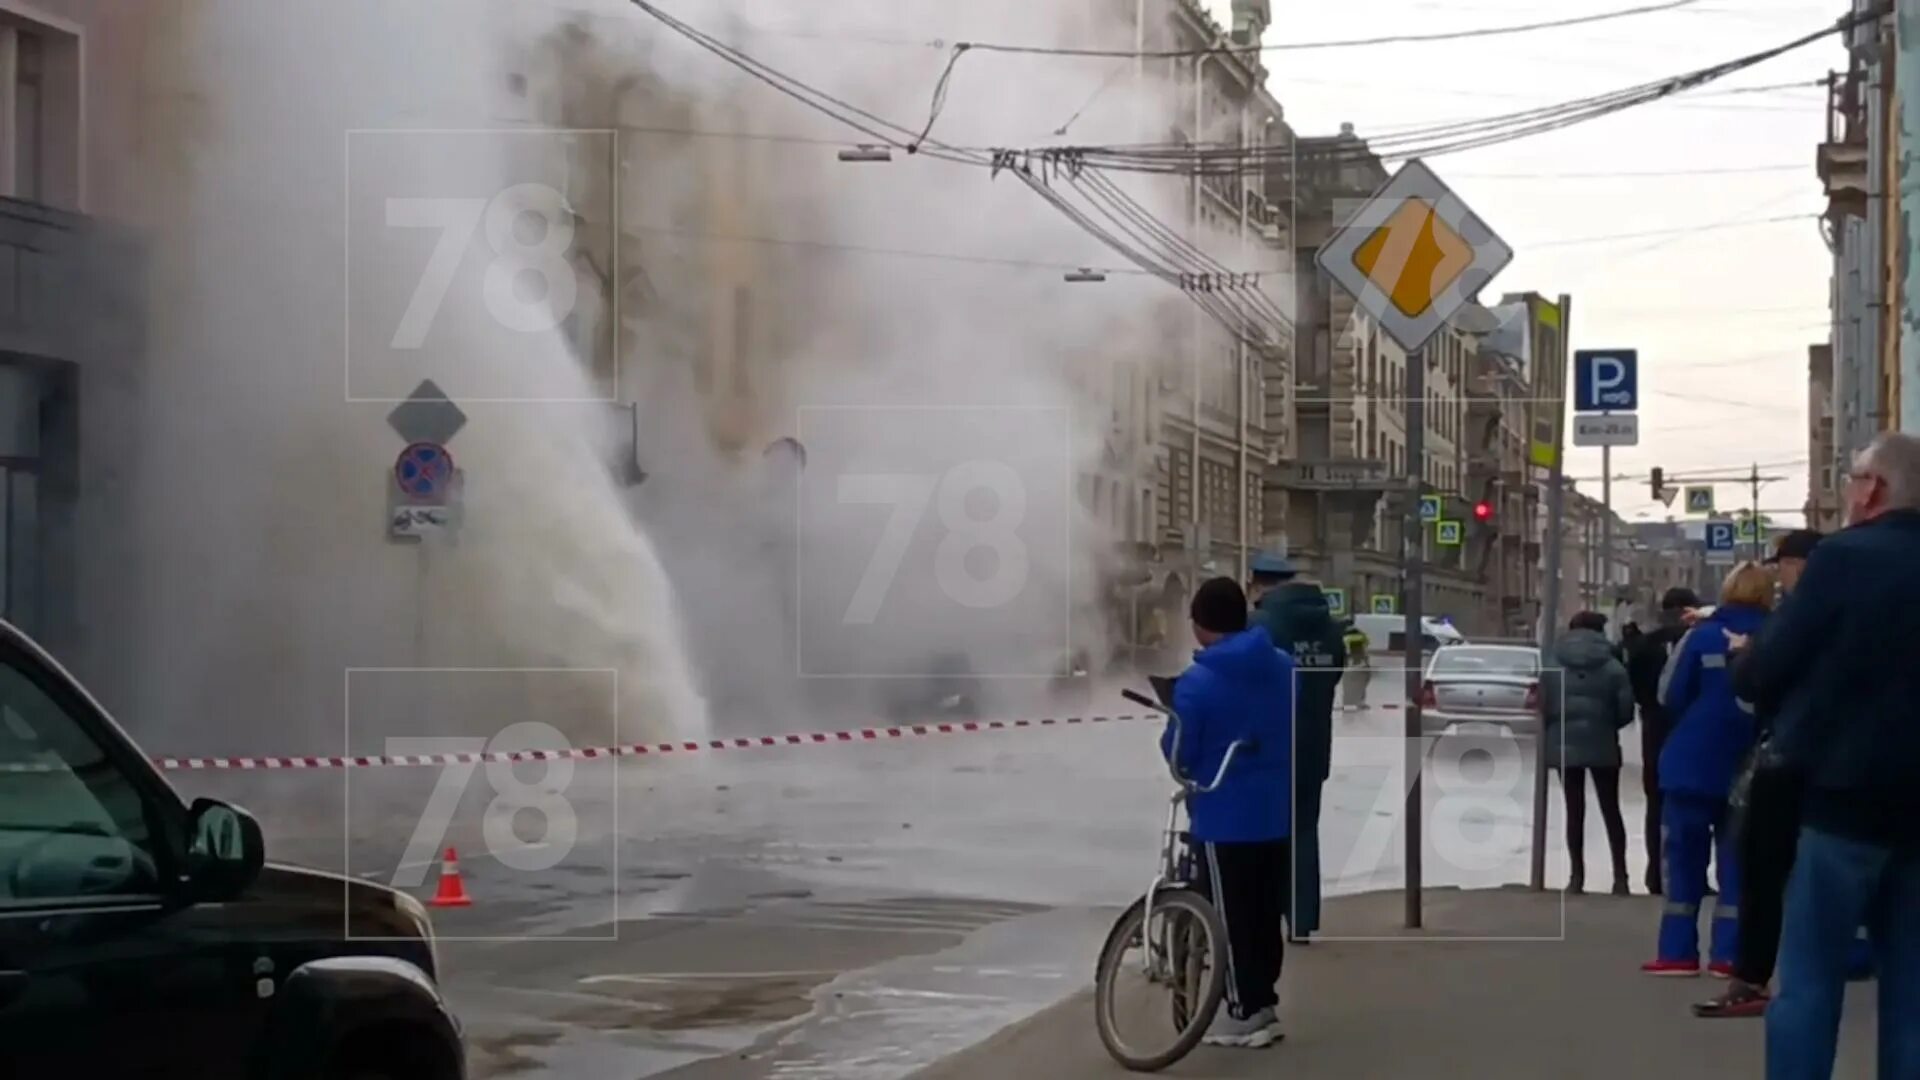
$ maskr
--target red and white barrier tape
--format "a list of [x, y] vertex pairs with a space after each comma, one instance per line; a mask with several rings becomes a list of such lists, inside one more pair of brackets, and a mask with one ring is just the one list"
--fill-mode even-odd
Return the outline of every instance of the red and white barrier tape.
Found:
[[808, 733], [549, 750], [478, 752], [426, 755], [249, 757], [157, 757], [152, 760], [162, 770], [297, 770], [433, 766], [675, 755], [713, 751], [886, 741], [906, 738], [1049, 727], [1090, 725], [1154, 718], [1160, 714], [1139, 713], [1057, 718], [953, 722]]

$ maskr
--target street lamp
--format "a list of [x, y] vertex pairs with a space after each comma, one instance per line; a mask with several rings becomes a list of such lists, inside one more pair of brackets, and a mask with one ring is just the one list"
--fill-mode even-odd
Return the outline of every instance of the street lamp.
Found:
[[870, 162], [883, 163], [892, 161], [891, 148], [883, 145], [863, 144], [850, 149], [844, 149], [838, 152], [838, 159], [843, 162]]
[[1068, 272], [1064, 276], [1065, 281], [1071, 283], [1098, 283], [1107, 281], [1107, 276], [1104, 272], [1090, 268], [1084, 267]]

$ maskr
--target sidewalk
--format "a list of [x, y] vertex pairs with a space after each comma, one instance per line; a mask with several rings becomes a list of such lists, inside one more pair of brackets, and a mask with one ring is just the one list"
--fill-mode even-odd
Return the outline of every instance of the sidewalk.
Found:
[[[1695, 1020], [1687, 1006], [1724, 986], [1718, 979], [1655, 979], [1638, 974], [1638, 964], [1649, 956], [1659, 909], [1657, 898], [1569, 897], [1563, 941], [1469, 940], [1509, 935], [1560, 938], [1561, 897], [1511, 888], [1485, 891], [1430, 890], [1425, 897], [1424, 931], [1403, 930], [1403, 896], [1396, 892], [1329, 900], [1325, 917], [1328, 936], [1379, 939], [1332, 941], [1289, 951], [1283, 992], [1286, 1041], [1265, 1051], [1200, 1049], [1164, 1076], [1221, 1078], [1293, 1076], [1499, 1080], [1552, 1076], [1564, 1080], [1697, 1080], [1702, 1076], [1762, 1076], [1764, 1060], [1762, 1020]], [[1128, 1075], [1106, 1056], [1095, 1033], [1089, 993], [1085, 993], [919, 1075], [917, 1080], [965, 1080], [984, 1076], [1078, 1080]], [[1872, 1077], [1875, 994], [1867, 983], [1851, 988], [1836, 1078]]]

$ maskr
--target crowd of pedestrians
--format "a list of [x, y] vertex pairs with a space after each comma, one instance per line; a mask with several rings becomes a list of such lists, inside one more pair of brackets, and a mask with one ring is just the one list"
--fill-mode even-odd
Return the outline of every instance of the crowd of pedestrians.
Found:
[[1654, 956], [1642, 969], [1653, 976], [1698, 975], [1701, 969], [1699, 912], [1712, 895], [1706, 971], [1729, 980], [1725, 991], [1693, 1008], [1698, 1017], [1765, 1017], [1768, 1076], [1773, 1080], [1825, 1080], [1832, 1075], [1847, 983], [1870, 976], [1878, 979], [1878, 1076], [1920, 1078], [1920, 710], [1920, 437], [1885, 433], [1859, 455], [1846, 481], [1847, 527], [1827, 537], [1805, 529], [1782, 536], [1766, 564], [1744, 563], [1730, 572], [1712, 608], [1680, 589], [1663, 596], [1660, 626], [1633, 641], [1626, 662], [1640, 714], [1649, 809], [1649, 887], [1665, 896]]
[[[1590, 780], [1606, 827], [1614, 894], [1628, 895], [1627, 832], [1620, 801], [1621, 731], [1640, 720], [1649, 891], [1664, 897], [1648, 975], [1721, 976], [1727, 989], [1694, 1007], [1700, 1017], [1764, 1016], [1769, 1080], [1826, 1080], [1832, 1075], [1846, 984], [1869, 973], [1879, 981], [1879, 1076], [1920, 1078], [1920, 707], [1920, 437], [1885, 433], [1860, 454], [1846, 481], [1847, 528], [1828, 536], [1804, 530], [1787, 534], [1764, 563], [1742, 563], [1725, 578], [1714, 606], [1679, 588], [1663, 595], [1657, 627], [1628, 627], [1615, 647], [1599, 613], [1576, 615], [1542, 672], [1541, 717], [1547, 763], [1561, 778], [1566, 800], [1572, 891], [1585, 889], [1585, 793]], [[1201, 648], [1174, 693], [1174, 706], [1198, 736], [1191, 765], [1204, 774], [1234, 737], [1258, 747], [1219, 791], [1193, 804], [1193, 835], [1205, 852], [1207, 887], [1223, 911], [1233, 962], [1228, 1006], [1208, 1037], [1216, 1045], [1263, 1046], [1279, 1038], [1277, 989], [1288, 922], [1293, 940], [1306, 944], [1319, 925], [1318, 819], [1331, 764], [1332, 719], [1344, 668], [1365, 657], [1365, 642], [1333, 617], [1322, 589], [1279, 559], [1255, 559], [1248, 590], [1226, 577], [1204, 584], [1190, 611]], [[1712, 899], [1703, 948], [1700, 916]]]

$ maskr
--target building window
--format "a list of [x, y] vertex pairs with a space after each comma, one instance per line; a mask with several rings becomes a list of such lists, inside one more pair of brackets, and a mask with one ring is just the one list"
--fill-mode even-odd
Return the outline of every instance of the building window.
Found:
[[80, 209], [80, 40], [75, 34], [7, 12], [0, 12], [0, 130], [0, 195], [71, 209]]
[[14, 197], [41, 202], [45, 196], [45, 149], [44, 40], [37, 34], [16, 30], [13, 35], [15, 52], [14, 106], [13, 111]]

